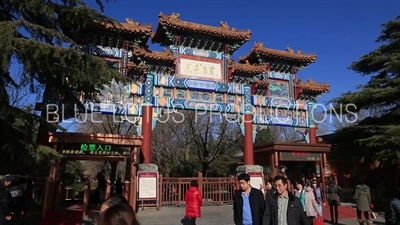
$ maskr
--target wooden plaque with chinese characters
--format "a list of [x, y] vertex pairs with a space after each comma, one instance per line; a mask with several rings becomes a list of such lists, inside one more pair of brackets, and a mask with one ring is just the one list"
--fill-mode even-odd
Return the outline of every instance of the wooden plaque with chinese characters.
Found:
[[179, 77], [186, 77], [201, 80], [209, 80], [223, 82], [223, 71], [222, 73], [223, 68], [222, 61], [215, 59], [198, 57], [192, 56], [188, 56], [184, 55], [179, 57], [179, 62], [178, 73]]
[[321, 153], [307, 152], [281, 152], [280, 155], [280, 160], [283, 161], [321, 161], [322, 157], [322, 155]]
[[61, 153], [64, 155], [77, 156], [81, 155], [100, 156], [129, 156], [130, 151], [130, 147], [129, 146], [125, 146], [106, 144], [81, 143], [79, 144], [64, 144]]

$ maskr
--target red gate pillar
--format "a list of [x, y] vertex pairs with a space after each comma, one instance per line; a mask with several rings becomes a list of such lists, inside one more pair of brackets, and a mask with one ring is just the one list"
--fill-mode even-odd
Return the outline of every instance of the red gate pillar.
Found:
[[253, 130], [252, 121], [253, 117], [252, 114], [244, 114], [244, 165], [254, 165], [254, 157], [253, 138]]
[[143, 157], [143, 163], [148, 164], [152, 163], [151, 162], [151, 148], [152, 128], [152, 119], [153, 106], [151, 106], [145, 105], [147, 106], [142, 106], [142, 134], [143, 138], [142, 141], [141, 150]]
[[315, 119], [314, 114], [317, 107], [317, 105], [315, 101], [311, 100], [307, 102], [308, 115], [309, 125], [309, 130], [308, 134], [309, 138], [309, 143], [312, 144], [317, 144], [317, 133], [316, 131], [318, 126]]
[[244, 141], [244, 148], [243, 152], [244, 160], [244, 165], [254, 165], [254, 156], [253, 135], [253, 107], [251, 103], [251, 97], [252, 89], [251, 87], [247, 85], [243, 87], [244, 91], [244, 107], [243, 111], [244, 115], [243, 117]]
[[316, 129], [318, 129], [314, 126], [313, 126], [309, 128], [309, 140], [310, 144], [317, 144], [317, 138]]

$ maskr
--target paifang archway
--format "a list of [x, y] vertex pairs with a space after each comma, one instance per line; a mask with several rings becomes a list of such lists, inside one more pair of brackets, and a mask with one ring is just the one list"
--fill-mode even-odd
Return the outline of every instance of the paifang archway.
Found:
[[[303, 83], [297, 76], [297, 72], [316, 61], [316, 54], [308, 54], [288, 48], [284, 51], [267, 48], [260, 42], [256, 43], [247, 55], [240, 58], [238, 62], [234, 62], [232, 55], [236, 50], [251, 39], [251, 30], [241, 31], [235, 28], [230, 28], [226, 21], [215, 27], [183, 21], [178, 13], [167, 15], [160, 13], [157, 28], [153, 34], [152, 25], [144, 25], [127, 18], [125, 23], [117, 24], [94, 23], [74, 38], [83, 53], [96, 55], [105, 59], [111, 67], [135, 80], [125, 86], [126, 93], [133, 96], [132, 102], [116, 103], [109, 99], [93, 99], [92, 95], [81, 95], [80, 99], [86, 108], [86, 112], [123, 115], [136, 119], [138, 134], [143, 136], [141, 151], [143, 164], [151, 164], [151, 141], [152, 133], [159, 116], [173, 109], [200, 110], [223, 113], [227, 117], [236, 119], [244, 136], [244, 164], [254, 166], [254, 153], [253, 144], [257, 131], [266, 126], [287, 126], [296, 128], [306, 136], [309, 143], [316, 143], [316, 129], [313, 116], [316, 105], [316, 97], [330, 90], [329, 84], [321, 84], [311, 80]], [[150, 37], [153, 43], [157, 43], [167, 48], [162, 52], [152, 51], [147, 44]]]

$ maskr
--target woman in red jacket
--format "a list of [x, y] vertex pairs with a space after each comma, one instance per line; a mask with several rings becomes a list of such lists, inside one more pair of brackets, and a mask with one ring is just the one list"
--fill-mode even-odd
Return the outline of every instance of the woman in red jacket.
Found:
[[200, 218], [201, 216], [201, 211], [200, 207], [202, 206], [202, 196], [200, 191], [198, 188], [198, 184], [196, 180], [192, 180], [190, 184], [190, 186], [185, 195], [186, 209], [186, 213], [185, 217], [189, 219], [190, 219], [191, 225], [195, 225], [196, 221], [196, 218]]

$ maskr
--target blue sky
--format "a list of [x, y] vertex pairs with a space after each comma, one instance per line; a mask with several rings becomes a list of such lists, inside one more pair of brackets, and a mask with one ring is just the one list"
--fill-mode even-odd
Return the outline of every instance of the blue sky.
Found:
[[[291, 1], [284, 0], [276, 1], [259, 1], [251, 0], [243, 1], [233, 0], [229, 1], [219, 0], [190, 0], [184, 1], [168, 0], [116, 0], [105, 5], [105, 14], [122, 22], [128, 17], [143, 24], [151, 23], [156, 29], [159, 11], [168, 14], [178, 11], [182, 20], [204, 24], [218, 26], [220, 21], [226, 21], [232, 27], [240, 29], [252, 29], [252, 40], [247, 43], [234, 54], [235, 59], [249, 52], [255, 42], [260, 41], [267, 47], [284, 50], [288, 47], [292, 47], [295, 51], [299, 49], [311, 53], [317, 53], [317, 62], [298, 74], [304, 80], [310, 78], [314, 80], [331, 83], [331, 92], [322, 96], [321, 103], [338, 96], [342, 93], [353, 89], [356, 85], [367, 82], [368, 78], [358, 75], [346, 69], [350, 64], [364, 54], [369, 52], [377, 46], [374, 42], [381, 30], [380, 25], [394, 18], [400, 14], [400, 1], [391, 0], [387, 1], [370, 0], [362, 1], [349, 0], [343, 1], [322, 0], [318, 1], [303, 0]], [[95, 6], [94, 0], [89, 0], [90, 4]]]
[[[252, 31], [252, 40], [247, 43], [233, 54], [235, 59], [248, 53], [253, 46], [255, 42], [262, 41], [266, 47], [284, 50], [288, 47], [305, 52], [317, 54], [317, 62], [299, 73], [299, 77], [304, 81], [309, 78], [321, 82], [329, 82], [331, 86], [331, 92], [323, 95], [319, 101], [324, 103], [344, 92], [352, 90], [358, 85], [368, 81], [368, 77], [363, 77], [347, 69], [351, 63], [378, 46], [375, 41], [381, 30], [380, 25], [394, 18], [400, 14], [400, 1], [396, 0], [383, 1], [375, 0], [358, 1], [354, 0], [341, 1], [325, 0], [316, 1], [304, 0], [291, 1], [283, 0], [277, 1], [233, 0], [229, 1], [223, 0], [189, 0], [185, 1], [167, 0], [116, 0], [105, 4], [105, 14], [122, 22], [128, 17], [143, 24], [152, 24], [155, 31], [159, 13], [171, 14], [173, 12], [179, 12], [182, 20], [204, 24], [218, 26], [220, 21], [227, 21], [229, 26]], [[87, 0], [90, 5], [97, 8], [94, 0]], [[161, 50], [158, 46], [150, 45], [154, 50]]]

